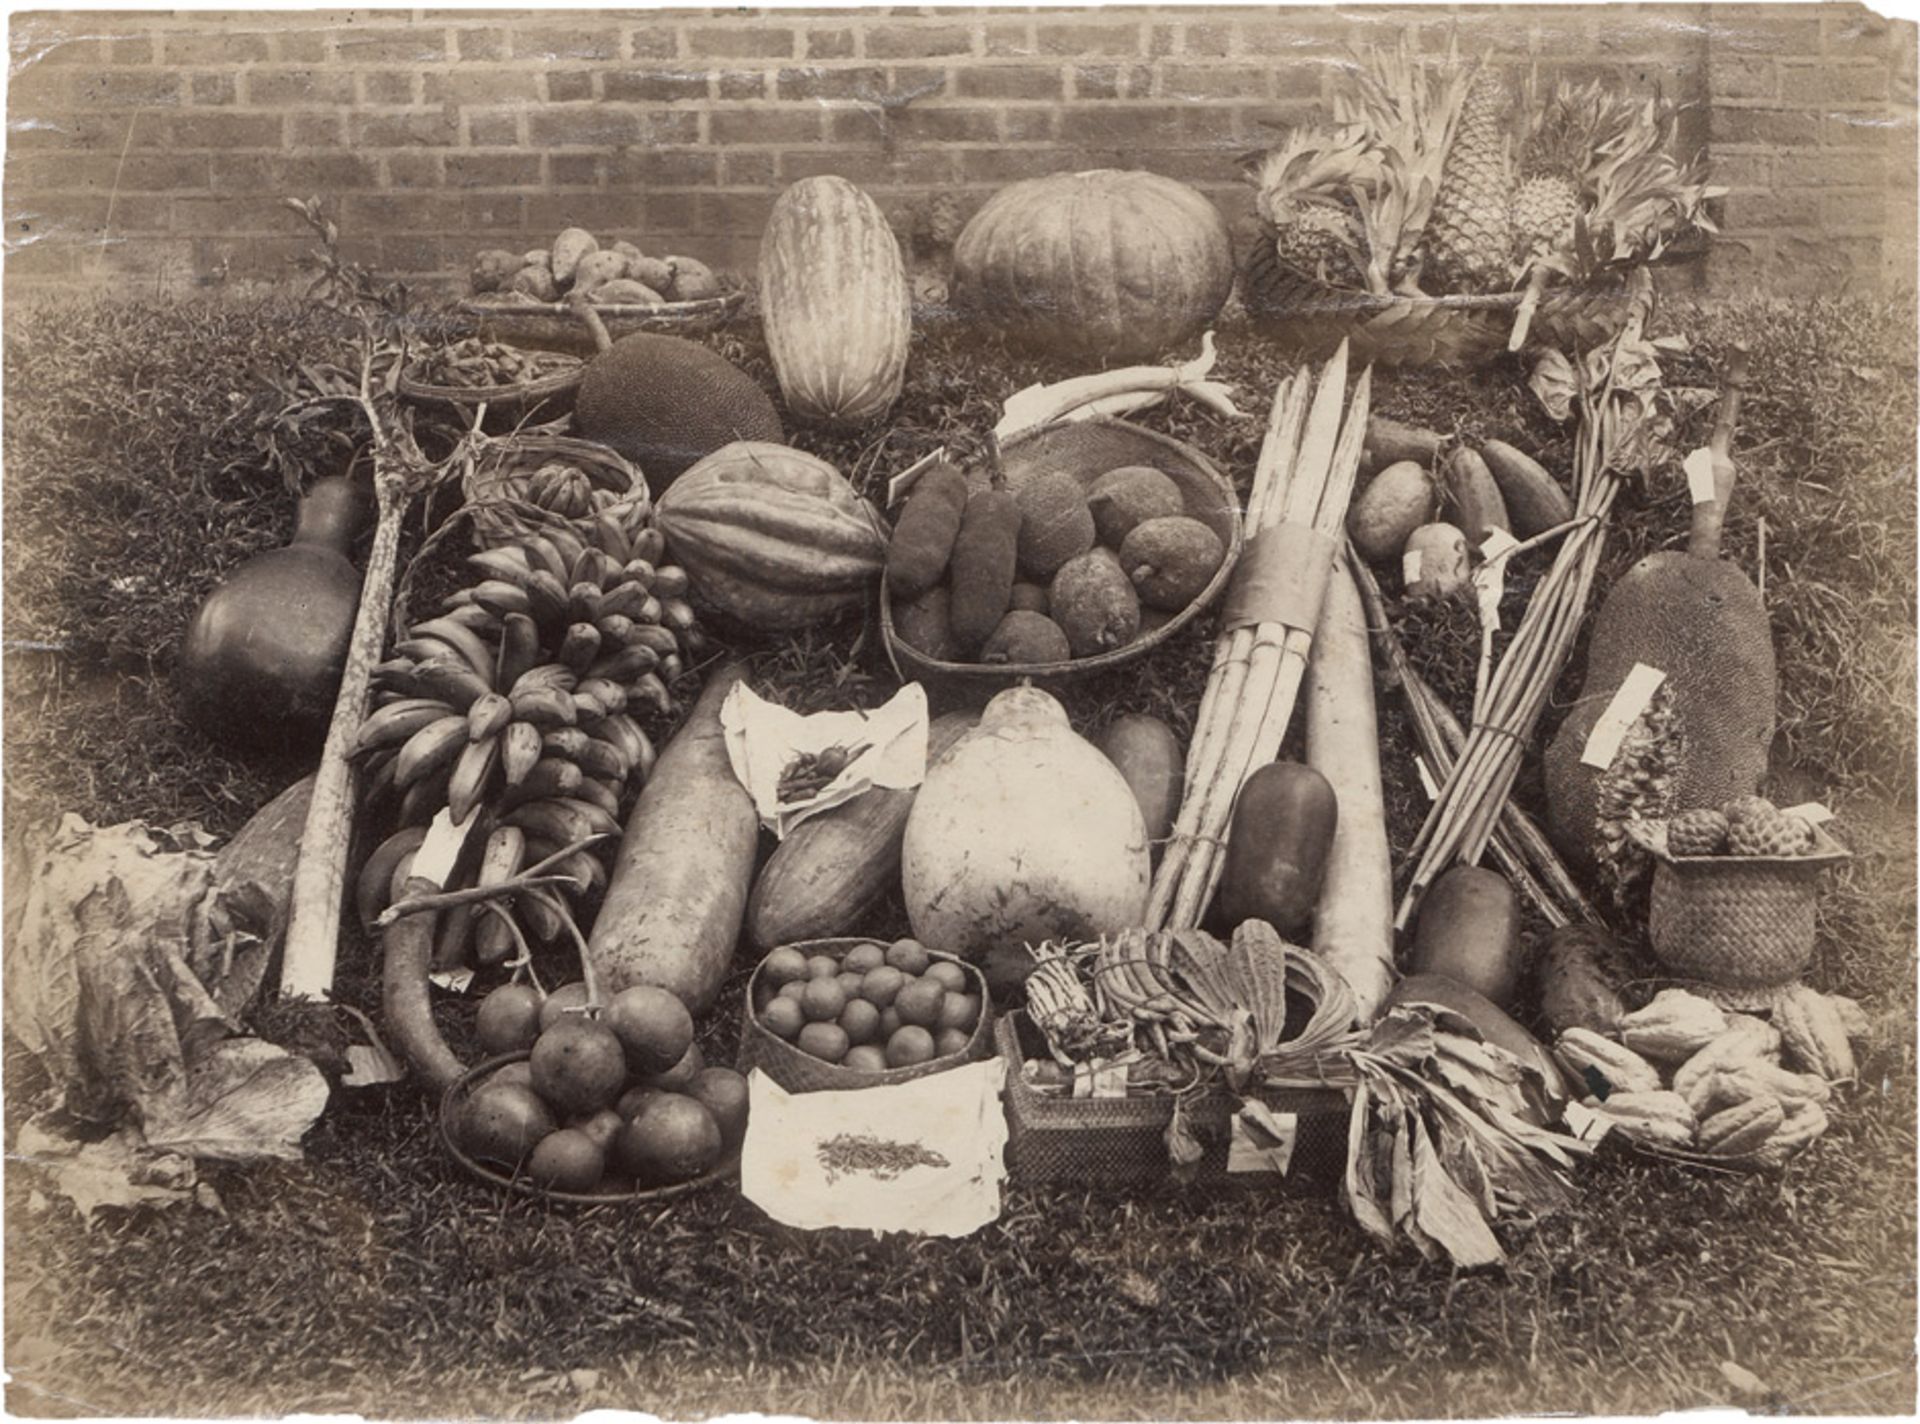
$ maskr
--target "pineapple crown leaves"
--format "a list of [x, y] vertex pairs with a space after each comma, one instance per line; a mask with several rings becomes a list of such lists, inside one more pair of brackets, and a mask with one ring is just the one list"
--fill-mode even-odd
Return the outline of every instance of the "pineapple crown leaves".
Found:
[[1344, 124], [1329, 128], [1323, 125], [1302, 125], [1288, 131], [1280, 143], [1264, 153], [1250, 156], [1249, 180], [1256, 189], [1256, 207], [1265, 220], [1278, 224], [1285, 221], [1291, 205], [1304, 198], [1335, 202], [1352, 187], [1368, 188], [1379, 180], [1380, 158], [1363, 125]]

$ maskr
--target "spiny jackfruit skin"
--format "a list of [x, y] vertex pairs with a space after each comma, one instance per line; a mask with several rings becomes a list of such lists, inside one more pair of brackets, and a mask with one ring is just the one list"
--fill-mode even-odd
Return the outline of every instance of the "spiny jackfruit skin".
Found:
[[655, 498], [696, 461], [737, 440], [784, 443], [784, 431], [770, 398], [751, 377], [711, 349], [683, 338], [651, 333], [638, 333], [623, 337], [589, 363], [582, 379], [574, 411], [574, 434], [611, 447], [640, 467]]
[[1597, 773], [1579, 761], [1589, 733], [1636, 662], [1663, 670], [1687, 753], [1672, 799], [1679, 806], [1721, 806], [1739, 796], [1752, 794], [1765, 776], [1775, 725], [1777, 673], [1765, 605], [1753, 583], [1730, 561], [1662, 551], [1639, 561], [1612, 587], [1595, 618], [1584, 690], [1548, 747], [1543, 760], [1552, 840], [1573, 867], [1592, 873]]

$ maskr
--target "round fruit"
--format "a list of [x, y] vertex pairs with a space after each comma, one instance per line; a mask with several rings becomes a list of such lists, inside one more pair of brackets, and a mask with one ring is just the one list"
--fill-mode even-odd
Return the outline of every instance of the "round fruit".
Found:
[[978, 1019], [980, 1008], [979, 996], [968, 993], [949, 993], [944, 997], [938, 1022], [939, 1029], [952, 1029], [966, 1032], [971, 1031]]
[[542, 1031], [551, 1027], [564, 1016], [573, 1017], [587, 1006], [587, 987], [582, 981], [564, 985], [550, 993], [542, 1005], [539, 1016], [539, 1026]]
[[928, 1062], [936, 1056], [936, 1046], [933, 1036], [926, 1028], [909, 1024], [901, 1028], [889, 1038], [886, 1048], [887, 1063], [892, 1067], [905, 1067]]
[[662, 1073], [655, 1074], [646, 1079], [646, 1086], [670, 1092], [681, 1092], [706, 1065], [703, 1053], [698, 1043], [690, 1045], [683, 1056], [673, 1067]]
[[771, 951], [762, 962], [761, 976], [764, 981], [776, 987], [795, 980], [807, 978], [810, 971], [807, 957], [798, 950], [790, 947], [782, 947]]
[[880, 1010], [865, 999], [851, 999], [846, 1005], [838, 1021], [852, 1044], [861, 1045], [872, 1043], [879, 1037]]
[[551, 1110], [529, 1086], [490, 1083], [471, 1096], [459, 1115], [455, 1138], [469, 1155], [480, 1160], [515, 1169], [539, 1141], [554, 1130], [555, 1124]]
[[922, 977], [911, 982], [904, 987], [896, 999], [894, 1006], [905, 1024], [916, 1025], [931, 1029], [939, 1023], [946, 994], [945, 988], [936, 980]]
[[879, 1037], [884, 1042], [902, 1027], [902, 1021], [897, 1009], [891, 1005], [881, 1011], [879, 1021]]
[[505, 1065], [489, 1076], [482, 1085], [488, 1087], [514, 1085], [531, 1089], [532, 1084], [530, 1064], [523, 1059], [516, 1062]]
[[885, 953], [886, 963], [901, 970], [909, 976], [917, 976], [925, 973], [930, 963], [930, 957], [925, 947], [916, 940], [909, 938], [904, 938], [893, 943]]
[[809, 980], [801, 1000], [801, 1006], [808, 1020], [815, 1022], [829, 1022], [837, 1019], [846, 1005], [847, 995], [842, 985], [834, 977]]
[[907, 976], [899, 969], [890, 965], [883, 965], [866, 972], [862, 979], [861, 996], [878, 1007], [883, 1009], [892, 1004], [899, 991], [907, 981]]
[[604, 1172], [605, 1156], [604, 1149], [581, 1129], [563, 1128], [545, 1136], [534, 1149], [526, 1164], [525, 1175], [538, 1186], [553, 1190], [571, 1192], [586, 1192], [598, 1185]]
[[720, 1128], [724, 1144], [729, 1147], [736, 1146], [744, 1136], [748, 1118], [749, 1094], [746, 1080], [739, 1072], [723, 1067], [710, 1067], [702, 1070], [688, 1087], [686, 1094], [707, 1108]]
[[958, 994], [967, 992], [972, 987], [966, 970], [959, 964], [949, 960], [935, 960], [924, 972], [924, 977], [936, 980], [949, 992]]
[[885, 947], [867, 941], [857, 945], [846, 952], [841, 961], [843, 970], [855, 972], [863, 975], [885, 963]]
[[683, 1002], [669, 990], [652, 985], [636, 984], [619, 991], [606, 1005], [600, 1021], [613, 1032], [623, 1046], [631, 1074], [638, 1076], [663, 1072], [675, 1064], [693, 1041], [694, 1029], [693, 1019]]
[[614, 1103], [627, 1079], [626, 1056], [619, 1039], [603, 1024], [571, 1014], [540, 1034], [529, 1058], [534, 1091], [568, 1116], [587, 1115]]
[[843, 1062], [843, 1066], [863, 1072], [884, 1072], [890, 1067], [885, 1049], [877, 1044], [863, 1044], [851, 1048]]
[[485, 996], [476, 1012], [475, 1031], [479, 1046], [490, 1056], [529, 1050], [538, 1036], [543, 999], [531, 984], [509, 983], [498, 987]]
[[848, 1035], [836, 1022], [812, 1022], [803, 1027], [797, 1041], [799, 1048], [813, 1056], [827, 1062], [838, 1063], [844, 1058], [850, 1047]]
[[806, 1022], [805, 1014], [795, 998], [777, 997], [766, 1006], [760, 1017], [763, 1026], [780, 1038], [790, 1041], [795, 1039]]
[[807, 960], [809, 976], [813, 978], [833, 978], [839, 974], [841, 967], [837, 960], [828, 955], [813, 955]]
[[637, 1084], [627, 1089], [616, 1102], [614, 1109], [621, 1119], [629, 1120], [638, 1115], [651, 1100], [661, 1095], [666, 1090], [647, 1084]]
[[964, 1030], [953, 1028], [941, 1028], [934, 1037], [935, 1053], [937, 1057], [944, 1058], [958, 1055], [965, 1052], [971, 1040], [971, 1035]]
[[790, 1000], [796, 1003], [800, 1003], [806, 987], [810, 980], [803, 978], [787, 982], [779, 990], [776, 997]]
[[859, 994], [863, 984], [864, 977], [862, 973], [843, 969], [835, 978], [850, 999]]
[[721, 1130], [710, 1111], [697, 1100], [680, 1093], [665, 1093], [651, 1102], [624, 1127], [616, 1144], [615, 1165], [644, 1185], [662, 1185], [689, 1180], [712, 1168], [725, 1150]]
[[577, 1119], [568, 1125], [584, 1134], [596, 1144], [604, 1153], [610, 1150], [613, 1142], [625, 1120], [625, 1116], [616, 1108], [604, 1108], [583, 1119]]

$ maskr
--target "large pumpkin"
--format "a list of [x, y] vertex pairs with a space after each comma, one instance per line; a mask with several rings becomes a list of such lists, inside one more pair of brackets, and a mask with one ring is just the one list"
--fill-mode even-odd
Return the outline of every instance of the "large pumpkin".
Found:
[[874, 509], [832, 465], [788, 446], [740, 440], [718, 450], [688, 469], [658, 501], [655, 516], [673, 559], [686, 570], [695, 602], [750, 631], [784, 631], [805, 627], [861, 605], [885, 564], [885, 526]]
[[1003, 328], [1011, 340], [1062, 354], [1113, 361], [1148, 360], [1199, 334], [1215, 319], [1231, 288], [1234, 274], [1230, 237], [1225, 221], [1210, 199], [1183, 183], [1147, 172], [1104, 169], [1036, 178], [1012, 184], [991, 197], [962, 231], [954, 251], [954, 304]]
[[900, 395], [908, 356], [912, 303], [898, 242], [879, 207], [866, 193], [841, 176], [818, 176], [789, 185], [776, 202], [762, 240], [759, 263], [760, 299], [768, 348], [788, 409], [801, 421], [843, 428], [856, 428], [882, 416]]

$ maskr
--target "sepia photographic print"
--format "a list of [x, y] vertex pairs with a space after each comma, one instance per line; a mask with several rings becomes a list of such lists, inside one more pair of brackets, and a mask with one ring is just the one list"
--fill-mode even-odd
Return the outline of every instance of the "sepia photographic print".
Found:
[[1916, 33], [1908, 17], [1833, 3], [10, 11], [4, 170], [4, 1407], [18, 1417], [1292, 1419], [1646, 1416], [1700, 1409], [1884, 1418], [1916, 1412]]

